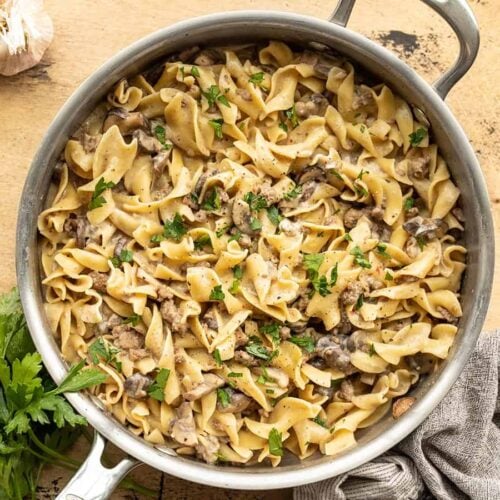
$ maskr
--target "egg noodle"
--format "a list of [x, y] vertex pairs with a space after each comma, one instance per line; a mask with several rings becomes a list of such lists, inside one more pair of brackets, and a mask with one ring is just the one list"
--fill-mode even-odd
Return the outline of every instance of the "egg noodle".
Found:
[[188, 50], [138, 76], [120, 82], [67, 143], [55, 175], [48, 208], [38, 215], [46, 315], [68, 363], [85, 359], [109, 375], [107, 381], [92, 392], [118, 421], [150, 443], [210, 462], [253, 463], [269, 459], [273, 467], [279, 464], [286, 448], [302, 460], [316, 452], [334, 456], [356, 444], [356, 431], [376, 423], [424, 374], [434, 371], [452, 345], [461, 311], [459, 293], [466, 251], [460, 243], [463, 215], [456, 204], [460, 194], [436, 145], [431, 142], [426, 119], [384, 84], [373, 85], [346, 60], [330, 54], [296, 50], [276, 40], [264, 45]]

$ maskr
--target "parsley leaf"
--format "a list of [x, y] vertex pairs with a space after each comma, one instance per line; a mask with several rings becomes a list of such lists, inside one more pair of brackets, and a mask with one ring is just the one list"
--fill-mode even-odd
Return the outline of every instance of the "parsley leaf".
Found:
[[216, 364], [218, 367], [222, 366], [222, 361], [219, 349], [215, 349], [213, 353], [213, 357], [215, 360]]
[[291, 190], [284, 194], [284, 200], [289, 201], [298, 197], [302, 192], [302, 186], [300, 185], [295, 185]]
[[107, 183], [102, 176], [95, 186], [94, 191], [92, 195], [91, 200], [88, 206], [88, 209], [91, 210], [102, 207], [106, 203], [106, 199], [102, 196], [103, 192], [114, 187], [115, 187], [115, 183], [111, 181]]
[[59, 394], [67, 392], [76, 392], [93, 386], [102, 384], [107, 379], [107, 375], [99, 370], [94, 368], [82, 369], [86, 363], [83, 359], [80, 363], [73, 365], [68, 372], [65, 378], [56, 389], [50, 392], [55, 394]]
[[159, 401], [164, 401], [164, 392], [168, 379], [170, 375], [170, 370], [165, 368], [160, 368], [157, 374], [153, 383], [148, 387], [146, 391], [150, 397]]
[[222, 289], [222, 285], [216, 285], [211, 291], [209, 298], [211, 300], [217, 301], [221, 301], [225, 299], [225, 295]]
[[209, 246], [211, 247], [212, 245], [210, 237], [207, 235], [205, 235], [195, 240], [194, 241], [194, 246], [195, 250], [201, 250], [206, 247]]
[[261, 333], [269, 335], [275, 343], [280, 341], [281, 340], [280, 333], [280, 328], [281, 328], [279, 324], [275, 322], [264, 325], [259, 326], [259, 330]]
[[178, 241], [180, 241], [185, 234], [187, 233], [187, 229], [183, 223], [183, 220], [179, 213], [176, 213], [171, 221], [165, 221], [164, 225], [163, 236], [168, 239], [172, 239]]
[[276, 226], [280, 225], [279, 224], [284, 218], [280, 213], [278, 208], [276, 206], [272, 206], [267, 209], [267, 215], [270, 222]]
[[292, 336], [287, 340], [290, 342], [304, 349], [306, 352], [311, 353], [314, 351], [315, 347], [315, 342], [313, 338], [312, 337], [304, 336]]
[[229, 372], [227, 376], [233, 378], [239, 378], [243, 377], [243, 373], [239, 372]]
[[266, 361], [270, 361], [273, 356], [271, 352], [259, 343], [255, 342], [249, 342], [245, 347], [246, 352], [251, 355], [258, 358], [262, 359]]
[[376, 247], [377, 253], [380, 255], [384, 258], [389, 259], [391, 258], [391, 255], [386, 251], [387, 247], [387, 245], [383, 243], [379, 243]]
[[321, 426], [325, 428], [328, 428], [327, 422], [323, 419], [319, 417], [316, 417], [312, 419], [313, 421], [314, 422]]
[[221, 204], [221, 200], [220, 195], [218, 189], [214, 187], [212, 188], [205, 194], [203, 202], [201, 205], [201, 209], [209, 211], [215, 211], [220, 209], [222, 205]]
[[409, 134], [409, 137], [411, 146], [418, 146], [421, 142], [427, 135], [427, 130], [423, 128], [419, 128], [414, 132]]
[[235, 279], [241, 280], [243, 276], [243, 270], [241, 266], [242, 265], [237, 265], [232, 268], [233, 274]]
[[132, 314], [132, 315], [128, 317], [123, 320], [123, 324], [130, 324], [133, 326], [137, 326], [141, 318], [138, 314]]
[[413, 208], [415, 204], [415, 200], [411, 197], [407, 198], [406, 198], [404, 202], [403, 207], [406, 212]]
[[319, 269], [323, 262], [325, 257], [324, 254], [318, 253], [320, 254], [305, 254], [303, 257], [303, 263], [305, 268], [310, 276], [317, 276], [319, 272]]
[[118, 268], [119, 267], [120, 267], [123, 262], [125, 262], [129, 263], [133, 261], [133, 252], [127, 249], [122, 249], [118, 257], [114, 257], [110, 259], [114, 267]]
[[372, 357], [375, 353], [376, 355], [376, 351], [373, 343], [370, 344], [369, 356]]
[[259, 231], [261, 228], [262, 230], [262, 224], [258, 218], [252, 217], [250, 221], [250, 228], [254, 231]]
[[212, 85], [206, 92], [202, 91], [202, 95], [206, 98], [209, 108], [217, 102], [219, 102], [225, 106], [230, 107], [230, 105], [226, 97], [221, 92], [220, 88], [216, 85]]
[[296, 111], [295, 103], [292, 107], [285, 111], [285, 115], [291, 123], [292, 127], [292, 128], [296, 128], [299, 124], [299, 120]]
[[272, 428], [270, 432], [268, 437], [269, 449], [270, 454], [276, 456], [283, 456], [284, 452], [283, 451], [282, 434], [276, 428]]
[[272, 377], [270, 376], [265, 366], [260, 367], [261, 373], [257, 379], [257, 383], [264, 385], [267, 383], [274, 383], [277, 381]]
[[366, 258], [363, 252], [360, 248], [360, 247], [356, 245], [349, 253], [355, 257], [354, 259], [355, 263], [361, 267], [369, 269], [372, 267], [371, 264]]
[[386, 271], [385, 276], [385, 280], [392, 281], [394, 278], [392, 274], [390, 272]]
[[249, 82], [252, 83], [257, 86], [262, 86], [262, 85], [264, 78], [264, 72], [259, 72], [252, 74], [249, 79]]
[[88, 352], [93, 364], [97, 364], [102, 361], [103, 363], [112, 365], [116, 370], [121, 371], [121, 362], [117, 360], [116, 356], [120, 351], [120, 350], [110, 345], [108, 342], [101, 338], [99, 338], [90, 345]]
[[283, 130], [283, 131], [287, 133], [288, 131], [288, 126], [282, 121], [280, 121], [278, 127], [279, 125], [279, 128]]
[[262, 195], [257, 195], [252, 192], [248, 192], [244, 195], [243, 199], [249, 206], [251, 211], [259, 211], [263, 209], [268, 208], [268, 204], [266, 199]]
[[214, 129], [216, 138], [221, 139], [223, 138], [223, 134], [222, 127], [224, 123], [224, 122], [222, 118], [220, 119], [214, 119], [209, 121], [209, 123], [213, 128]]
[[198, 67], [196, 66], [192, 66], [190, 72], [192, 76], [196, 77], [200, 77], [200, 73]]
[[337, 262], [333, 268], [332, 268], [330, 276], [330, 287], [332, 287], [337, 283], [338, 275], [338, 264]]
[[241, 239], [242, 235], [241, 231], [240, 230], [236, 230], [235, 233], [230, 236], [229, 241], [229, 242], [234, 241], [238, 241]]
[[223, 408], [226, 408], [230, 403], [230, 396], [226, 389], [224, 388], [218, 388], [217, 391], [217, 399]]
[[173, 147], [172, 144], [166, 142], [166, 132], [164, 127], [160, 125], [157, 125], [154, 129], [155, 136], [165, 149], [169, 150]]
[[422, 236], [417, 236], [416, 239], [418, 245], [420, 250], [423, 251], [423, 250], [427, 243], [424, 237]]
[[358, 297], [354, 307], [355, 310], [358, 310], [363, 306], [364, 302], [364, 295], [362, 294], [361, 293]]
[[343, 239], [347, 241], [351, 242], [353, 241], [351, 235], [349, 233], [345, 233], [343, 236]]

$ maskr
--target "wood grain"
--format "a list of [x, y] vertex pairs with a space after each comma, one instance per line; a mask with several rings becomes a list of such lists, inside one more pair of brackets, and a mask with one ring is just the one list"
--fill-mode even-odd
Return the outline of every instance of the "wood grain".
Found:
[[[81, 82], [112, 55], [135, 40], [158, 29], [184, 19], [213, 12], [246, 9], [271, 9], [297, 12], [326, 19], [335, 5], [334, 1], [314, 0], [219, 0], [215, 2], [170, 0], [46, 0], [47, 9], [54, 21], [55, 37], [41, 64], [15, 77], [0, 78], [0, 198], [3, 202], [0, 217], [0, 255], [0, 290], [8, 290], [15, 282], [14, 247], [17, 206], [26, 174], [35, 151], [47, 127], [62, 104]], [[471, 4], [481, 27], [482, 45], [478, 59], [473, 68], [451, 93], [447, 101], [464, 128], [479, 158], [486, 178], [495, 219], [497, 251], [499, 257], [500, 191], [498, 157], [500, 102], [499, 70], [500, 50], [497, 16], [498, 0], [473, 0]], [[416, 1], [386, 0], [364, 0], [358, 2], [349, 26], [384, 45], [410, 64], [430, 81], [440, 75], [456, 56], [457, 43], [450, 29], [428, 8]], [[158, 492], [156, 498], [189, 499], [202, 498], [209, 500], [222, 498], [258, 500], [292, 498], [289, 490], [270, 492], [247, 492], [227, 491], [196, 485], [165, 475], [145, 466], [131, 474]], [[44, 489], [40, 493], [40, 498], [52, 498], [68, 478], [68, 472], [57, 469], [46, 469], [43, 476]], [[493, 294], [486, 329], [499, 325], [496, 315], [500, 294], [500, 276], [496, 272]], [[83, 457], [87, 446], [82, 439], [72, 452]], [[121, 491], [113, 495], [114, 499], [143, 498]]]

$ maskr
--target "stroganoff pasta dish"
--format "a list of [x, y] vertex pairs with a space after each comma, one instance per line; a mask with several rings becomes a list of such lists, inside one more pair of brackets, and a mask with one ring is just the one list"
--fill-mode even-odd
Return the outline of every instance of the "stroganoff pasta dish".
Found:
[[460, 243], [463, 217], [457, 202], [460, 194], [436, 145], [431, 142], [426, 118], [383, 84], [374, 84], [345, 60], [330, 54], [298, 50], [274, 41], [267, 44], [188, 50], [138, 76], [120, 81], [67, 144], [55, 173], [49, 207], [38, 216], [47, 318], [67, 362], [85, 360], [108, 374], [108, 380], [92, 392], [117, 420], [148, 442], [208, 461], [248, 464], [267, 459], [276, 467], [287, 449], [302, 460], [318, 451], [333, 456], [355, 445], [355, 431], [372, 425], [391, 411], [397, 418], [415, 401], [406, 394], [421, 376], [434, 370], [452, 345], [461, 311], [459, 296], [466, 251]]

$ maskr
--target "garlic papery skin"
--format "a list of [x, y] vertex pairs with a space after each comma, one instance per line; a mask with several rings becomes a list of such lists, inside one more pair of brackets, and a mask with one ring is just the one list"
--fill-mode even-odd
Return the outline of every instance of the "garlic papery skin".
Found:
[[34, 66], [39, 62], [52, 40], [53, 36], [53, 22], [43, 8], [43, 0], [8, 0], [4, 1], [0, 0], [0, 75], [11, 76]]

